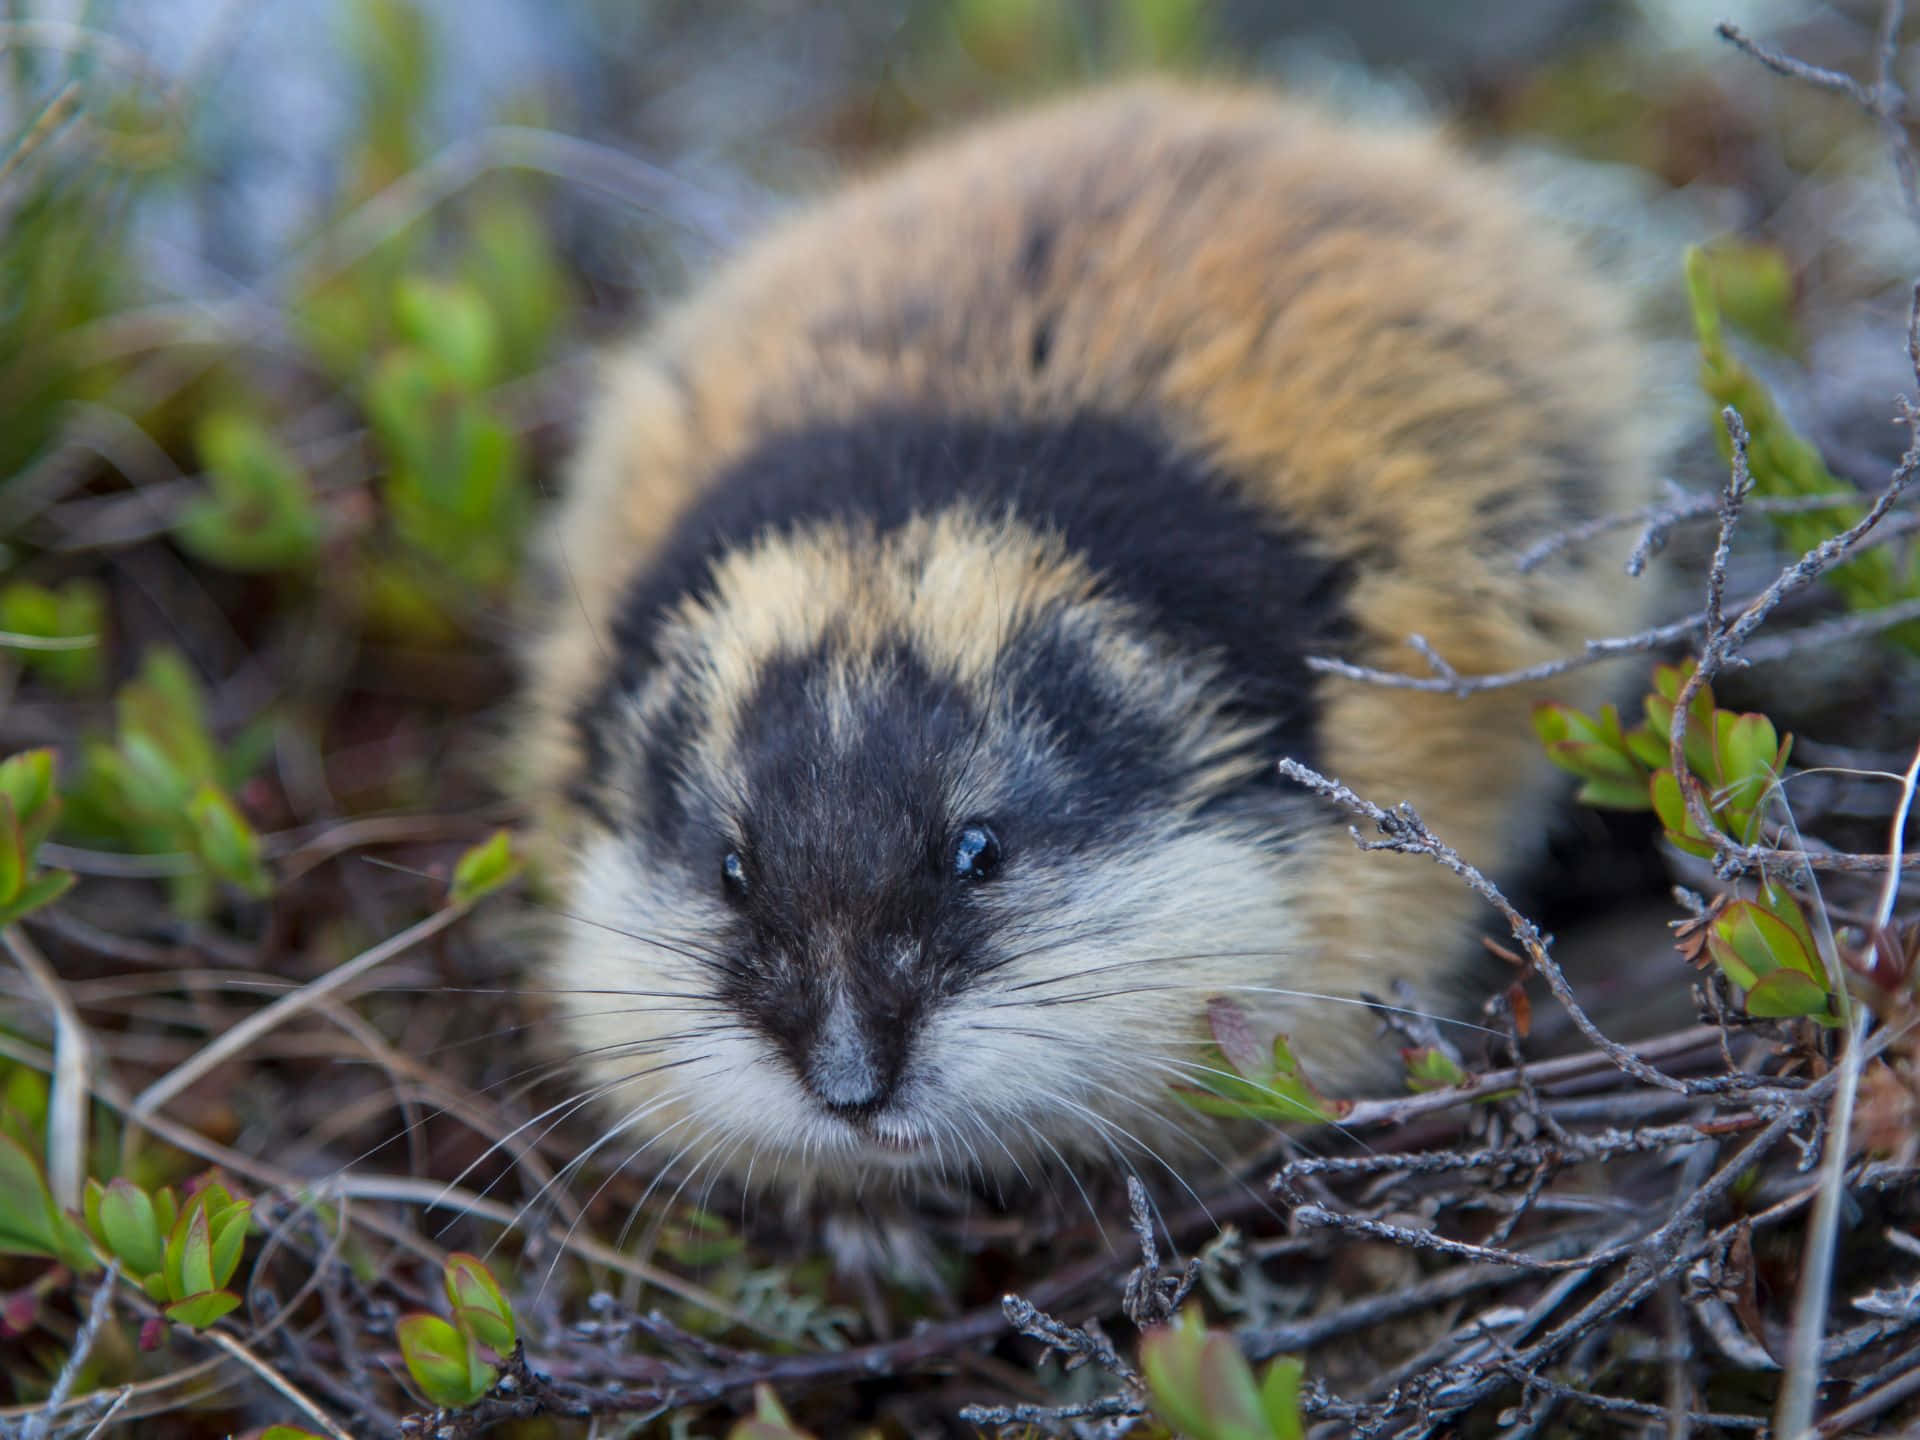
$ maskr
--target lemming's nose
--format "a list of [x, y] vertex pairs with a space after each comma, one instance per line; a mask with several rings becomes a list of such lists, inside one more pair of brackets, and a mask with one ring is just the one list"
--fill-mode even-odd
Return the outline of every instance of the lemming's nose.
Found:
[[852, 1005], [843, 998], [836, 999], [816, 1033], [805, 1067], [805, 1083], [813, 1095], [828, 1109], [849, 1117], [876, 1109], [886, 1100], [891, 1083]]

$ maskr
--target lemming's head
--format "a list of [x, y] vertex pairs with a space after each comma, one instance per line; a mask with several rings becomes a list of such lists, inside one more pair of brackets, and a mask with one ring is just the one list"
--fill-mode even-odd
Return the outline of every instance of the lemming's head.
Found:
[[[1025, 1172], [1052, 1159], [1140, 1155], [1185, 1124], [1166, 1089], [1196, 1062], [1206, 995], [1270, 973], [1291, 943], [1285, 801], [1269, 777], [1275, 724], [1248, 707], [1216, 652], [1195, 653], [1098, 564], [1112, 538], [1085, 544], [975, 487], [966, 499], [924, 494], [853, 513], [795, 515], [690, 553], [686, 581], [671, 556], [631, 606], [619, 650], [631, 659], [580, 717], [589, 756], [576, 795], [586, 813], [559, 967], [571, 1042], [602, 1098], [607, 1160], [700, 1161], [745, 1177], [832, 1180]], [[991, 465], [948, 436], [938, 465]]]

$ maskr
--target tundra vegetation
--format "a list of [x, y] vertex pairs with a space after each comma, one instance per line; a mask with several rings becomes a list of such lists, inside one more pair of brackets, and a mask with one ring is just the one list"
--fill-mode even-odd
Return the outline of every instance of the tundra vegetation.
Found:
[[[185, 63], [165, 71], [97, 5], [56, 20], [17, 0], [0, 21], [0, 1265], [0, 1433], [25, 1437], [916, 1436], [981, 1433], [1256, 1440], [1312, 1435], [1897, 1434], [1920, 1421], [1920, 958], [1908, 820], [1919, 775], [1920, 210], [1905, 88], [1916, 62], [1903, 5], [1832, 8], [1779, 35], [1649, 39], [1657, 5], [1569, 32], [1563, 46], [1423, 77], [1476, 141], [1520, 171], [1638, 287], [1696, 413], [1660, 502], [1571, 528], [1515, 563], [1631, 531], [1634, 571], [1665, 568], [1673, 618], [1519, 676], [1467, 676], [1413, 636], [1404, 674], [1325, 665], [1351, 682], [1465, 693], [1607, 662], [1631, 698], [1589, 714], [1546, 700], [1534, 712], [1545, 754], [1578, 779], [1571, 858], [1516, 902], [1401, 803], [1285, 763], [1287, 777], [1352, 815], [1355, 842], [1442, 864], [1487, 900], [1488, 997], [1463, 1026], [1380, 1004], [1380, 1042], [1405, 1062], [1399, 1093], [1329, 1097], [1280, 1042], [1255, 1046], [1230, 1000], [1213, 1005], [1214, 1078], [1169, 1103], [1276, 1123], [1239, 1172], [1059, 1177], [1044, 1202], [933, 1219], [946, 1285], [838, 1277], [773, 1214], [697, 1176], [576, 1162], [575, 1089], [530, 1038], [540, 999], [515, 987], [528, 913], [544, 903], [496, 785], [527, 534], [551, 489], [593, 349], [766, 211], [785, 149], [655, 163], [640, 123], [617, 146], [578, 138], [537, 85], [484, 129], [443, 134], [445, 30], [406, 0], [342, 6], [353, 103], [312, 228], [214, 289], [169, 288], [168, 248], [199, 235], [194, 276], [223, 275], [224, 130], [205, 97], [248, 7], [215, 7]], [[1223, 65], [1332, 77], [1348, 105], [1409, 104], [1414, 86], [1279, 44], [1236, 6], [1197, 0], [915, 0], [878, 31], [858, 7], [813, 17], [823, 44], [754, 62], [805, 94], [812, 155], [855, 160], [953, 115], [1078, 78], [1153, 65]], [[652, 121], [689, 85], [743, 86], [734, 20], [663, 4], [617, 30]]]

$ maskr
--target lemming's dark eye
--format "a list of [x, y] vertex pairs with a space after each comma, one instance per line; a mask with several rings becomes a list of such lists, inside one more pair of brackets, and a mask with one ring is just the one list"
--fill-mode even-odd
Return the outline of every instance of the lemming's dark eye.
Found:
[[737, 900], [745, 897], [749, 888], [746, 869], [740, 854], [731, 851], [726, 854], [722, 863], [722, 871], [723, 883], [729, 897]]
[[990, 878], [998, 868], [1001, 857], [1000, 845], [992, 830], [983, 824], [975, 823], [965, 827], [956, 839], [952, 855], [952, 872], [956, 878], [977, 882]]

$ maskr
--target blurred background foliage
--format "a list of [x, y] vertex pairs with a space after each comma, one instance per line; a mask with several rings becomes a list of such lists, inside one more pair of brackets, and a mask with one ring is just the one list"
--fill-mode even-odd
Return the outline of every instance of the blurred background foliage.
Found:
[[[1817, 62], [1848, 66], [1869, 52], [1878, 5], [1791, 0], [745, 0], [6, 0], [0, 19], [0, 756], [51, 751], [60, 796], [10, 820], [21, 895], [50, 887], [33, 930], [67, 976], [187, 966], [303, 982], [392, 933], [435, 903], [422, 880], [500, 823], [500, 743], [528, 539], [552, 494], [599, 348], [668, 302], [772, 213], [941, 124], [1101, 76], [1167, 68], [1268, 79], [1367, 119], [1450, 123], [1632, 291], [1659, 349], [1658, 404], [1670, 415], [1682, 481], [1717, 483], [1680, 256], [1689, 244], [1724, 242], [1717, 304], [1740, 329], [1745, 362], [1836, 484], [1882, 485], [1902, 439], [1886, 419], [1911, 377], [1902, 340], [1916, 244], [1875, 133], [1843, 100], [1768, 80], [1712, 37], [1722, 18]], [[199, 1133], [305, 1174], [324, 1174], [392, 1132], [386, 1075], [315, 1046], [260, 1057], [180, 1096], [169, 1113]], [[1779, 726], [1848, 748], [1894, 744], [1919, 708], [1911, 667], [1868, 641], [1753, 678]], [[514, 946], [455, 937], [364, 1004], [365, 1021], [408, 1054], [438, 1056], [469, 1034], [519, 1034], [520, 1018], [496, 990], [512, 974]], [[88, 1013], [108, 1070], [132, 1093], [247, 1011], [230, 988], [102, 992]], [[822, 1298], [822, 1277], [749, 1264], [721, 1225], [710, 1283], [777, 1333], [833, 1335], [854, 1313]], [[51, 1384], [72, 1312], [0, 1327], [0, 1404], [37, 1400]], [[46, 1086], [30, 1067], [8, 1063], [0, 1128], [30, 1150], [45, 1123]], [[93, 1146], [95, 1179], [177, 1180], [190, 1166], [166, 1146]], [[428, 1134], [383, 1164], [446, 1176], [478, 1156], [474, 1136]], [[44, 1042], [42, 1018], [18, 987], [0, 992], [0, 1041]], [[481, 1090], [514, 1071], [517, 1049], [451, 1056]], [[401, 982], [496, 992], [426, 1016]], [[153, 1372], [165, 1359], [106, 1345], [95, 1381]], [[1735, 564], [1763, 577], [1777, 565], [1757, 534]], [[709, 1232], [697, 1213], [666, 1226], [662, 1248]], [[216, 1392], [206, 1398], [206, 1434], [240, 1422]], [[385, 865], [334, 863], [377, 845]], [[122, 1132], [99, 1106], [94, 1137]]]

